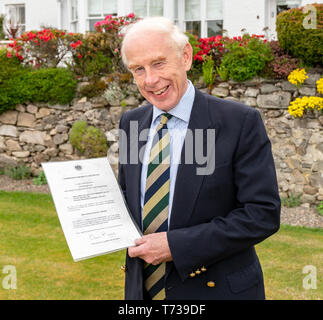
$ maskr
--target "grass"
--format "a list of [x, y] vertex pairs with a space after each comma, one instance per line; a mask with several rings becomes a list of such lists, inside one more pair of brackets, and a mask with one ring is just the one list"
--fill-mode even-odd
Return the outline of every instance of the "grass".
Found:
[[[75, 299], [105, 299], [114, 300], [123, 298], [124, 273], [120, 270], [120, 266], [124, 264], [125, 252], [123, 251], [74, 263], [70, 254], [50, 195], [15, 192], [6, 192], [0, 191], [0, 300], [15, 299], [51, 299], [56, 300]], [[298, 227], [282, 226], [279, 232], [258, 245], [256, 249], [263, 267], [267, 299], [294, 299], [323, 299], [323, 285], [322, 281], [323, 267], [323, 230]], [[17, 272], [17, 290], [6, 290], [2, 288], [2, 280], [6, 275], [1, 272], [6, 265], [15, 265]], [[303, 286], [303, 280], [306, 275], [301, 272], [306, 265], [312, 265], [316, 267], [317, 273], [317, 289], [305, 290]]]
[[0, 191], [0, 271], [7, 265], [15, 265], [17, 272], [17, 290], [6, 290], [2, 288], [2, 279], [7, 275], [0, 273], [0, 300], [15, 299], [92, 299], [107, 299], [111, 300], [118, 299], [123, 299], [123, 293], [124, 273], [119, 269], [124, 262], [125, 251], [123, 251], [86, 260], [75, 263], [70, 254], [50, 195], [14, 192], [10, 193]]

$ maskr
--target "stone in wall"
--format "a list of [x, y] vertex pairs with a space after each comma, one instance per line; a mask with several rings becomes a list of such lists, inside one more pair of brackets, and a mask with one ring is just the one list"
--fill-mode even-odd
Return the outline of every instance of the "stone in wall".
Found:
[[20, 142], [24, 142], [30, 144], [36, 144], [45, 145], [45, 137], [46, 133], [39, 131], [25, 131], [20, 134], [19, 139]]
[[0, 114], [0, 123], [4, 124], [15, 125], [17, 121], [18, 113], [17, 111], [10, 110], [2, 114]]
[[33, 128], [35, 124], [35, 116], [32, 114], [28, 113], [24, 113], [20, 112], [18, 116], [17, 125], [18, 126], [25, 127], [29, 127]]
[[11, 125], [0, 125], [0, 136], [6, 136], [13, 137], [17, 137], [17, 128], [15, 126]]

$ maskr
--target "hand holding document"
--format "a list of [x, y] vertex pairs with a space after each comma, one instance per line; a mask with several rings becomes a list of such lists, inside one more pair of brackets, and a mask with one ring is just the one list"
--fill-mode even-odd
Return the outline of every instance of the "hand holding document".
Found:
[[74, 261], [78, 261], [84, 259], [117, 251], [134, 245], [134, 240], [141, 237], [141, 233], [135, 223], [132, 219], [126, 205], [121, 191], [107, 158], [96, 158], [92, 159], [42, 163], [43, 168], [49, 185], [59, 219], [66, 239]]

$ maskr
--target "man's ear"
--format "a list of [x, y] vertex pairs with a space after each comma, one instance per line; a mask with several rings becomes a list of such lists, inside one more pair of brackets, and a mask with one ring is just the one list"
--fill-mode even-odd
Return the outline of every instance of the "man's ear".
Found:
[[184, 48], [183, 53], [183, 61], [185, 66], [185, 70], [188, 71], [190, 70], [192, 63], [193, 48], [192, 47], [190, 43], [187, 43]]

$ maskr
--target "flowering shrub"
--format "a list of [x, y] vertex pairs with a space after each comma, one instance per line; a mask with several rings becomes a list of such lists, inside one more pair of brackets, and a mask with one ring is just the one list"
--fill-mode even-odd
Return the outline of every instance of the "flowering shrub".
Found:
[[288, 75], [294, 70], [297, 68], [299, 63], [297, 58], [292, 57], [281, 49], [278, 41], [270, 41], [269, 44], [271, 48], [274, 59], [268, 63], [267, 67], [265, 69], [265, 75], [271, 78], [282, 79], [287, 79]]
[[[95, 24], [95, 32], [91, 32], [84, 35], [72, 33], [67, 34], [63, 31], [54, 29], [44, 29], [38, 32], [34, 31], [26, 32], [21, 36], [8, 45], [7, 58], [17, 57], [24, 65], [30, 65], [36, 68], [45, 67], [56, 67], [60, 62], [64, 62], [71, 70], [75, 74], [80, 77], [96, 77], [103, 73], [116, 72], [114, 71], [127, 72], [121, 61], [120, 50], [120, 46], [122, 38], [120, 31], [122, 27], [136, 20], [135, 15], [131, 13], [125, 17], [113, 17], [110, 15], [106, 16], [104, 20], [100, 21]], [[67, 59], [67, 53], [72, 54], [72, 59]]]
[[288, 112], [295, 117], [302, 117], [306, 109], [317, 110], [322, 110], [323, 108], [323, 98], [319, 97], [312, 96], [310, 97], [305, 96], [301, 98], [298, 98], [290, 103], [290, 105], [288, 108]]
[[111, 15], [107, 15], [104, 20], [96, 22], [94, 26], [96, 31], [85, 34], [87, 35], [77, 34], [69, 34], [68, 38], [70, 42], [70, 49], [73, 57], [72, 62], [68, 64], [72, 71], [79, 76], [96, 77], [102, 74], [117, 72], [126, 73], [127, 71], [122, 62], [120, 52], [120, 47], [122, 39], [122, 35], [120, 32], [122, 27], [136, 20], [135, 15], [131, 13], [125, 17], [112, 17]]
[[222, 73], [227, 74], [228, 77], [236, 81], [244, 81], [253, 78], [255, 75], [260, 74], [268, 62], [272, 61], [273, 57], [270, 47], [263, 35], [254, 35], [245, 34], [241, 37], [235, 37], [231, 39], [227, 38], [224, 39], [224, 47], [227, 52], [223, 56], [222, 61], [220, 66]]
[[317, 86], [317, 91], [321, 94], [323, 94], [323, 77], [321, 78], [316, 82]]
[[288, 77], [288, 81], [292, 84], [298, 87], [305, 81], [308, 77], [306, 73], [305, 69], [296, 69], [290, 73]]
[[118, 33], [121, 27], [122, 27], [131, 23], [135, 21], [136, 19], [135, 14], [131, 13], [126, 16], [122, 17], [114, 17], [111, 15], [107, 15], [104, 20], [96, 22], [94, 26], [95, 30], [98, 32], [110, 32], [108, 33], [114, 32]]
[[198, 40], [198, 44], [195, 45], [200, 49], [195, 55], [194, 54], [193, 60], [197, 60], [201, 62], [205, 61], [208, 57], [211, 57], [214, 62], [218, 61], [221, 57], [223, 53], [223, 40], [222, 36], [218, 35], [219, 36], [214, 36], [207, 38], [201, 38]]
[[32, 31], [26, 32], [16, 39], [7, 46], [7, 57], [10, 58], [15, 55], [23, 64], [33, 66], [37, 68], [44, 67], [56, 67], [60, 62], [69, 50], [67, 46], [66, 38], [66, 34], [64, 31], [53, 29], [44, 29], [40, 31]]

